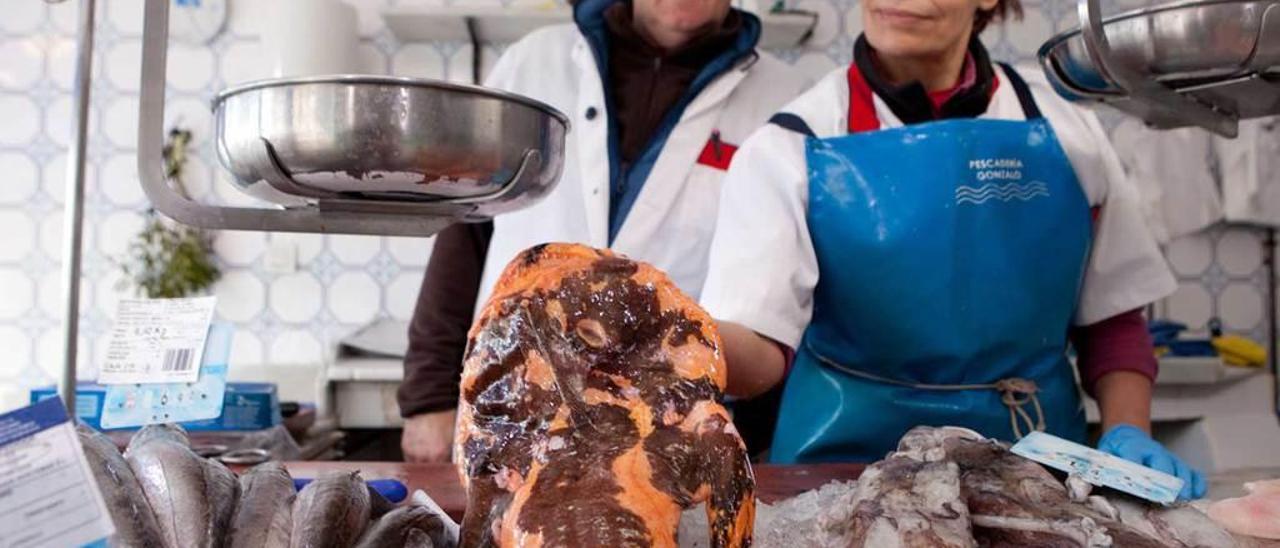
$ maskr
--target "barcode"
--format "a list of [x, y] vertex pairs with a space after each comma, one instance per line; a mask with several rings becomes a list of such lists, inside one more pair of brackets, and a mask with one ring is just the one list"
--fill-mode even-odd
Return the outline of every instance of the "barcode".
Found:
[[187, 371], [191, 369], [192, 363], [193, 349], [169, 349], [165, 351], [163, 359], [162, 371], [169, 372]]

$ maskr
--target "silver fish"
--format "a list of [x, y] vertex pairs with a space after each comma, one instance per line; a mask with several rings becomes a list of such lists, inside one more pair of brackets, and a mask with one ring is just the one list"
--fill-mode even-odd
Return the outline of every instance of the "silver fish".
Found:
[[399, 546], [418, 548], [452, 548], [442, 545], [438, 545], [432, 541], [433, 537], [439, 537], [445, 527], [440, 517], [424, 506], [405, 506], [390, 512], [374, 523], [357, 544], [357, 548], [377, 548]]
[[125, 453], [125, 457], [141, 485], [143, 492], [155, 515], [169, 547], [204, 547], [217, 548], [223, 546], [239, 494], [239, 485], [235, 476], [222, 464], [197, 456], [190, 448], [185, 432], [176, 425], [147, 426], [135, 436]]
[[112, 520], [116, 528], [116, 532], [109, 542], [112, 547], [125, 548], [164, 548], [164, 536], [153, 512], [146, 500], [137, 478], [112, 441], [94, 429], [79, 424], [77, 432], [84, 453], [105, 501]]
[[371, 506], [368, 488], [358, 472], [338, 472], [325, 473], [308, 485], [300, 492], [294, 506], [291, 548], [345, 548], [353, 545], [365, 530], [370, 519]]
[[229, 546], [233, 548], [288, 548], [292, 524], [292, 513], [296, 492], [291, 476], [281, 463], [273, 461], [259, 465], [242, 474], [240, 478], [240, 500], [232, 522]]

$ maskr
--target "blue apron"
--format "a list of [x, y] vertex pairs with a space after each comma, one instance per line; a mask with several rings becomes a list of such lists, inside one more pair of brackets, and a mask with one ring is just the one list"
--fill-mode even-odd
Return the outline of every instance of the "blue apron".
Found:
[[814, 310], [785, 389], [770, 459], [777, 463], [878, 460], [894, 448], [903, 433], [918, 425], [967, 427], [989, 436], [1010, 441], [1037, 429], [1080, 442], [1085, 438], [1085, 416], [1066, 348], [1092, 238], [1091, 209], [1072, 168], [1050, 125], [1042, 116], [1024, 81], [1008, 66], [1004, 71], [1020, 99], [1027, 121], [970, 119], [941, 121], [879, 131], [870, 89], [855, 67], [850, 66], [850, 135], [827, 139], [809, 138], [806, 147], [809, 180], [808, 225], [821, 273], [814, 295]]

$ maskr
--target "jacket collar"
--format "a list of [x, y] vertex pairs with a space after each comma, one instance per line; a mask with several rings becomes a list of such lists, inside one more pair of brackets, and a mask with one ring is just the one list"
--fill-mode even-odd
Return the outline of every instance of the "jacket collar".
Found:
[[976, 37], [972, 39], [969, 48], [976, 70], [976, 78], [972, 86], [958, 91], [939, 108], [936, 112], [924, 86], [917, 81], [896, 87], [881, 76], [872, 49], [863, 34], [854, 45], [854, 62], [874, 93], [884, 101], [903, 124], [916, 124], [940, 119], [959, 118], [975, 118], [985, 113], [996, 85], [996, 77], [987, 50]]

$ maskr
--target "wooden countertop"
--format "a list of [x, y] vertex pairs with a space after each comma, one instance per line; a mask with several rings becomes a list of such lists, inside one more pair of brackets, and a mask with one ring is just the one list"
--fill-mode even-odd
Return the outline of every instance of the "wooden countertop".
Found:
[[[325, 471], [342, 470], [359, 470], [365, 479], [397, 479], [406, 484], [410, 491], [422, 489], [453, 518], [460, 521], [466, 505], [466, 500], [456, 470], [452, 465], [363, 462], [291, 462], [286, 464], [292, 476], [300, 478], [311, 478]], [[823, 464], [821, 465], [783, 466], [760, 465], [754, 468], [757, 480], [757, 495], [760, 500], [770, 503], [785, 499], [816, 488], [834, 480], [852, 480], [857, 478], [866, 466], [862, 464]]]

